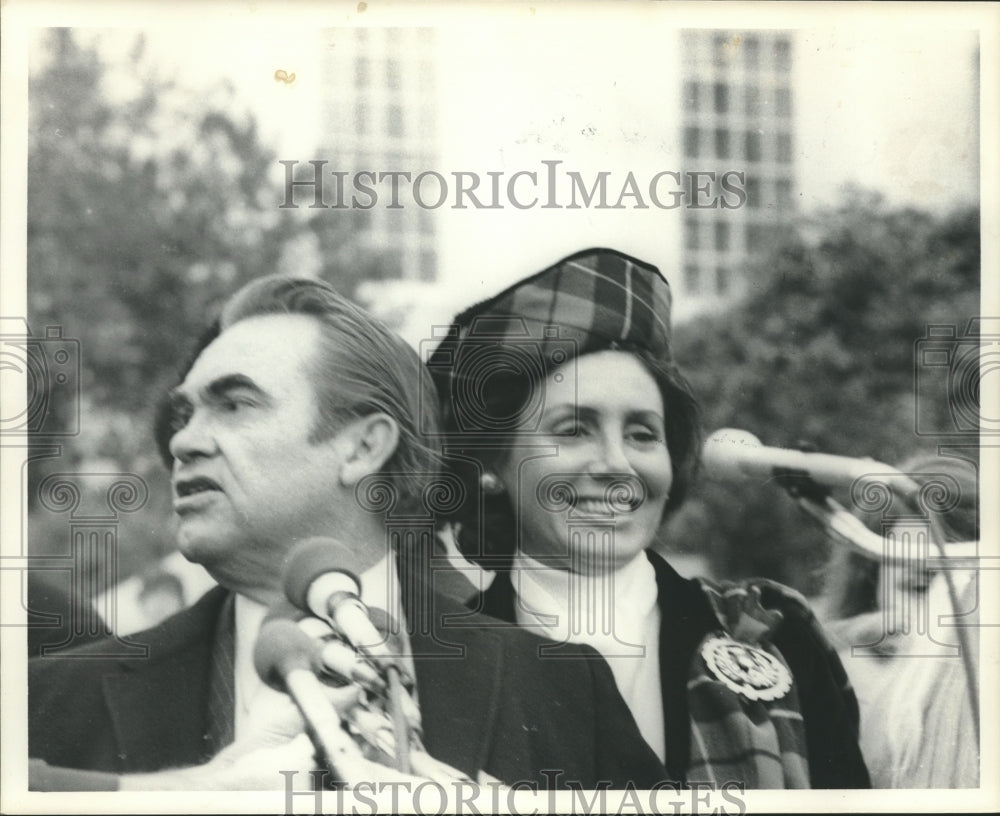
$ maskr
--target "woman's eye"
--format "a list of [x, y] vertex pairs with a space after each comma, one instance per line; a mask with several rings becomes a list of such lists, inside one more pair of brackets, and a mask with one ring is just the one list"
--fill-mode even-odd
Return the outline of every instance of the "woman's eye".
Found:
[[587, 431], [586, 425], [575, 420], [571, 421], [567, 420], [554, 425], [552, 429], [553, 433], [559, 436], [576, 437], [585, 435]]
[[654, 444], [663, 442], [663, 435], [653, 429], [643, 426], [637, 426], [628, 429], [626, 433], [627, 438], [641, 444]]

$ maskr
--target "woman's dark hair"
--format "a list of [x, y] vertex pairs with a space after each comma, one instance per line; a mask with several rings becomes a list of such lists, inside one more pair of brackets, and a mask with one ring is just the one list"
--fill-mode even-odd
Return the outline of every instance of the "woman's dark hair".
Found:
[[[448, 380], [440, 380], [438, 384], [443, 404], [443, 420], [446, 436], [446, 466], [463, 483], [465, 499], [449, 519], [455, 524], [456, 541], [463, 555], [484, 568], [492, 570], [509, 568], [514, 553], [517, 538], [516, 519], [511, 497], [505, 492], [499, 493], [483, 490], [480, 479], [484, 472], [493, 471], [510, 453], [509, 436], [493, 434], [488, 437], [468, 430], [462, 421], [462, 396]], [[693, 480], [699, 463], [703, 438], [699, 407], [690, 387], [675, 364], [662, 360], [643, 348], [610, 344], [602, 348], [589, 348], [586, 354], [609, 350], [633, 354], [657, 383], [664, 404], [666, 441], [671, 460], [673, 482], [664, 513], [664, 519], [682, 504]], [[558, 366], [551, 364], [527, 374], [522, 370], [501, 372], [491, 377], [476, 394], [478, 414], [501, 418], [517, 417], [521, 408], [531, 405], [541, 383]]]

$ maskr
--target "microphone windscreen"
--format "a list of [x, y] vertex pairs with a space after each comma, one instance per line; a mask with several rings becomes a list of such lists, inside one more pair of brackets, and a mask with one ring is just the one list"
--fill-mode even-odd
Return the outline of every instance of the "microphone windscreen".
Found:
[[259, 677], [270, 687], [280, 691], [285, 691], [284, 677], [291, 671], [295, 669], [313, 670], [316, 661], [317, 647], [314, 641], [291, 620], [286, 618], [272, 618], [262, 625], [254, 650], [254, 664]]
[[741, 454], [753, 449], [762, 447], [760, 440], [750, 432], [738, 429], [724, 428], [715, 431], [707, 437], [703, 445], [702, 458], [702, 467], [707, 476], [711, 478], [725, 477], [735, 470], [734, 462]]
[[347, 546], [336, 539], [325, 537], [315, 537], [301, 541], [290, 550], [287, 556], [284, 574], [284, 588], [287, 599], [300, 609], [308, 609], [308, 596], [310, 587], [317, 578], [326, 573], [337, 571], [349, 575], [360, 588], [360, 582], [354, 574], [341, 566], [345, 563], [351, 563]]

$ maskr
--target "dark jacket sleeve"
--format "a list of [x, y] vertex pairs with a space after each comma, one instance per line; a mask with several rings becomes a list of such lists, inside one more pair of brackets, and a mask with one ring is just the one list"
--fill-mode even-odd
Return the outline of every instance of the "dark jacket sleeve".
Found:
[[835, 650], [810, 609], [794, 591], [770, 581], [759, 581], [764, 606], [779, 610], [784, 617], [774, 636], [774, 642], [788, 663], [797, 683], [805, 726], [812, 788], [871, 788], [869, 775], [858, 743], [859, 725], [859, 709], [857, 699], [844, 668]]
[[28, 742], [29, 756], [58, 767], [116, 772], [121, 770], [118, 758], [119, 748], [111, 718], [102, 694], [101, 678], [108, 661], [101, 660], [39, 657], [29, 661], [29, 727]]

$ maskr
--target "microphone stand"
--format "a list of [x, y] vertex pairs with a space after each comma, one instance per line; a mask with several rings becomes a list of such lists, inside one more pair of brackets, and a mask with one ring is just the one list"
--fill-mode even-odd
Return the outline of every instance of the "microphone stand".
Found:
[[[860, 520], [831, 498], [829, 489], [798, 473], [794, 478], [778, 478], [779, 483], [809, 516], [818, 522], [831, 539], [841, 544], [846, 544], [856, 551], [872, 559], [884, 560], [884, 538], [870, 531]], [[970, 637], [967, 626], [956, 626], [961, 655], [977, 744], [980, 740], [979, 703], [979, 690], [976, 668], [973, 663]], [[928, 513], [930, 540], [942, 561], [955, 562], [955, 557], [946, 552], [945, 537], [940, 520], [932, 513]], [[912, 499], [920, 492], [920, 486], [897, 469], [890, 481], [879, 480], [880, 484], [886, 484], [904, 499]], [[961, 542], [955, 545], [948, 545], [948, 549], [956, 548], [960, 552], [959, 559], [978, 567], [978, 542]], [[942, 569], [954, 617], [959, 615], [957, 590], [950, 569]]]

